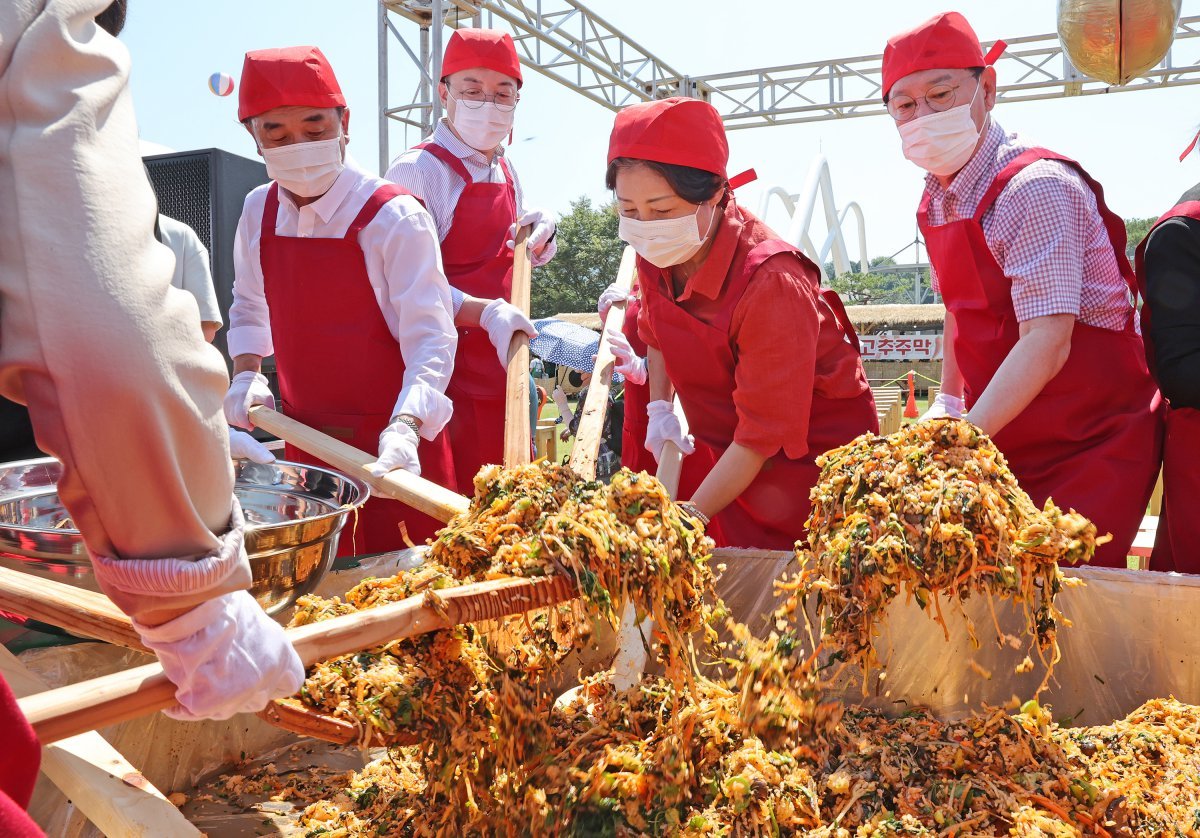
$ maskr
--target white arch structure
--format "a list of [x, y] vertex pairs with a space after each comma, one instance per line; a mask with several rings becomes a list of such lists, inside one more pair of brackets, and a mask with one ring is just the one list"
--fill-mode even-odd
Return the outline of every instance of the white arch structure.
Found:
[[[781, 186], [772, 186], [764, 190], [760, 198], [757, 215], [765, 220], [772, 198], [777, 198], [784, 208], [790, 219], [784, 238], [800, 249], [819, 266], [824, 278], [824, 264], [831, 257], [838, 275], [851, 271], [844, 227], [849, 216], [853, 214], [856, 225], [860, 270], [866, 271], [869, 266], [864, 217], [860, 206], [855, 202], [850, 202], [839, 212], [834, 199], [831, 174], [827, 159], [819, 154], [811, 165], [802, 190], [798, 193], [790, 193]], [[820, 248], [815, 245], [811, 231], [818, 200], [821, 204], [827, 232]]]

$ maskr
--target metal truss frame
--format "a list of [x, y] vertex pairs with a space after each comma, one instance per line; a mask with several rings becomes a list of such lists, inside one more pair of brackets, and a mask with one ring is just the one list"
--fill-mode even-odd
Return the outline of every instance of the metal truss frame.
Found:
[[[378, 23], [381, 171], [389, 164], [388, 119], [395, 120], [429, 133], [440, 114], [435, 82], [439, 76], [444, 27], [484, 26], [510, 32], [523, 64], [612, 111], [634, 102], [679, 95], [707, 99], [719, 110], [729, 130], [880, 115], [886, 113], [880, 97], [881, 55], [870, 55], [690, 77], [679, 72], [577, 0], [380, 0]], [[1073, 67], [1056, 34], [1012, 38], [997, 65], [1000, 101], [1011, 102], [1135, 91], [1200, 83], [1200, 53], [1189, 63], [1175, 63], [1176, 51], [1200, 45], [1200, 15], [1180, 18], [1173, 47], [1161, 64], [1119, 87], [1088, 78]], [[407, 104], [391, 105], [389, 86], [389, 42], [395, 40], [420, 73], [417, 89]], [[420, 30], [412, 46], [393, 22], [395, 16], [417, 24]], [[445, 26], [431, 25], [438, 18]]]

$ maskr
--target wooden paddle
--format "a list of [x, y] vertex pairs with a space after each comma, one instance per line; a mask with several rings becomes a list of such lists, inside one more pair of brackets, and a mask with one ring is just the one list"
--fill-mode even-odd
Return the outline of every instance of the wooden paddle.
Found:
[[[574, 581], [562, 576], [539, 580], [504, 579], [466, 585], [432, 594], [428, 592], [398, 602], [287, 630], [288, 636], [305, 666], [401, 639], [462, 624], [484, 621], [552, 605], [578, 595]], [[175, 686], [167, 679], [160, 664], [156, 663], [33, 695], [18, 701], [21, 709], [44, 744], [155, 712], [174, 705]]]
[[[503, 460], [508, 467], [528, 464], [531, 459], [532, 435], [530, 424], [530, 361], [529, 338], [526, 333], [519, 331], [513, 335], [508, 355]], [[530, 309], [531, 285], [531, 265], [526, 241], [531, 227], [525, 226], [518, 231], [514, 249], [514, 269], [510, 303], [528, 317]]]
[[[626, 304], [622, 299], [610, 307], [605, 319], [593, 371], [577, 428], [576, 441], [570, 459], [570, 467], [580, 476], [594, 476], [605, 413], [607, 406], [615, 360], [608, 336], [609, 331], [620, 332], [624, 324]], [[615, 284], [626, 293], [630, 290], [636, 273], [636, 252], [628, 245], [624, 250]]]
[[126, 615], [105, 595], [6, 568], [0, 568], [0, 609], [63, 628], [74, 634], [105, 641], [127, 648], [148, 651]]
[[402, 470], [395, 470], [382, 477], [373, 476], [366, 466], [377, 461], [376, 457], [266, 407], [256, 406], [249, 411], [253, 424], [275, 435], [335, 468], [363, 480], [376, 495], [401, 501], [441, 521], [447, 522], [467, 510], [469, 503], [467, 498], [437, 484]]

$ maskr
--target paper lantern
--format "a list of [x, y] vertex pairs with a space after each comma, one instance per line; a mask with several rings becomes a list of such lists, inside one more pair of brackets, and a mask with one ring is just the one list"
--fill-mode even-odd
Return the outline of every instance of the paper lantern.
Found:
[[1171, 46], [1182, 0], [1058, 0], [1058, 32], [1065, 51], [1075, 67], [1088, 76], [1112, 84], [1121, 85], [1158, 64]]
[[223, 73], [213, 73], [208, 80], [208, 87], [213, 94], [223, 97], [231, 94], [234, 88], [234, 80], [229, 74]]

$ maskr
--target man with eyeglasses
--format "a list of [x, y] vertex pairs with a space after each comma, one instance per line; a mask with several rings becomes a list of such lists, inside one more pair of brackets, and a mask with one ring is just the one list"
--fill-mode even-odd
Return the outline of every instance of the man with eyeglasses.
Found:
[[1025, 490], [1039, 506], [1049, 497], [1089, 517], [1114, 539], [1097, 552], [1094, 564], [1123, 567], [1157, 477], [1161, 444], [1160, 398], [1146, 366], [1131, 295], [1137, 285], [1125, 254], [1124, 221], [1105, 206], [1101, 187], [1075, 162], [1009, 134], [991, 117], [998, 87], [993, 63], [1005, 47], [999, 41], [986, 56], [964, 16], [950, 11], [888, 40], [882, 67], [882, 94], [900, 135], [905, 156], [928, 173], [917, 219], [930, 257], [932, 284], [947, 305], [941, 392], [923, 419], [965, 415], [996, 441]]
[[[452, 323], [450, 290], [441, 268], [435, 224], [420, 202], [401, 187], [365, 173], [347, 155], [349, 109], [329, 62], [317, 47], [305, 46], [247, 52], [239, 92], [239, 117], [250, 134], [273, 182], [248, 194], [234, 239], [235, 282], [228, 343], [235, 374], [223, 404], [229, 424], [251, 429], [250, 407], [275, 402], [260, 369], [263, 356], [275, 355], [284, 413], [359, 448], [379, 451], [371, 470], [378, 476], [399, 467], [451, 488], [454, 470], [444, 429], [453, 407], [445, 392], [451, 374], [457, 337]], [[357, 553], [377, 553], [402, 547], [401, 523], [414, 541], [431, 536], [441, 524], [425, 514], [388, 499], [371, 499], [342, 541]], [[314, 463], [307, 454], [288, 445], [286, 457]]]
[[513, 333], [519, 330], [536, 337], [534, 326], [510, 303], [515, 233], [518, 226], [531, 225], [528, 246], [533, 266], [545, 264], [555, 255], [555, 224], [546, 212], [527, 208], [519, 180], [501, 144], [510, 134], [523, 80], [512, 37], [496, 30], [463, 29], [454, 31], [445, 49], [438, 91], [447, 116], [440, 120], [429, 138], [396, 158], [385, 176], [420, 197], [436, 221], [444, 269], [452, 287], [455, 321], [460, 333], [454, 371], [447, 393], [456, 405], [449, 430], [459, 491], [472, 494], [474, 475], [483, 464], [502, 462], [505, 383], [504, 365]]

